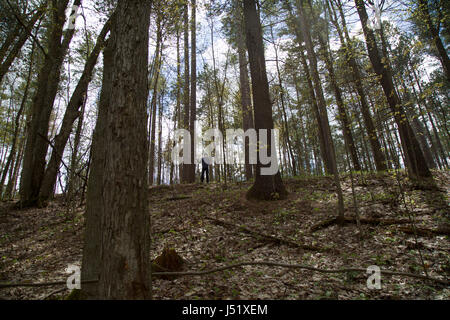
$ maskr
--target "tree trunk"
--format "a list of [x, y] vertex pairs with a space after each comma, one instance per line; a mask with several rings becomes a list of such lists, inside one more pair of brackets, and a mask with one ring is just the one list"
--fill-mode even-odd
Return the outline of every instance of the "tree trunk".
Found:
[[[33, 206], [37, 204], [39, 193], [45, 173], [46, 156], [48, 148], [48, 134], [50, 117], [57, 92], [61, 73], [61, 67], [75, 31], [75, 29], [70, 29], [66, 31], [63, 39], [63, 28], [65, 20], [65, 11], [68, 4], [68, 0], [61, 0], [59, 1], [52, 1], [52, 26], [49, 35], [49, 42], [48, 51], [45, 57], [43, 66], [39, 74], [37, 83], [38, 85], [31, 108], [31, 119], [28, 132], [23, 162], [20, 187], [20, 199], [22, 207]], [[74, 5], [80, 5], [82, 0], [75, 0]]]
[[16, 39], [20, 34], [22, 27], [20, 24], [16, 23], [16, 25], [13, 30], [10, 31], [4, 40], [0, 48], [0, 64], [2, 64], [5, 58], [6, 54]]
[[314, 51], [313, 44], [309, 28], [311, 28], [306, 18], [303, 6], [301, 0], [296, 0], [298, 16], [299, 19], [296, 22], [296, 26], [301, 32], [301, 37], [305, 44], [307, 55], [310, 65], [309, 65], [317, 101], [319, 120], [321, 124], [323, 131], [324, 162], [326, 167], [326, 171], [328, 174], [332, 174], [336, 173], [336, 168], [333, 167], [333, 160], [335, 156], [334, 146], [331, 137], [331, 133], [323, 90], [318, 70], [318, 64], [316, 55]]
[[[183, 17], [184, 21], [184, 76], [183, 101], [184, 106], [183, 123], [183, 128], [189, 131], [190, 117], [190, 109], [189, 105], [190, 101], [190, 86], [189, 79], [190, 81], [189, 58], [189, 22], [188, 1], [186, 1], [184, 8], [184, 13]], [[188, 164], [183, 163], [182, 174], [182, 183], [188, 183], [189, 179], [190, 168]], [[183, 153], [187, 152], [191, 153], [191, 150], [183, 150]]]
[[[327, 113], [325, 100], [317, 66], [317, 58], [313, 48], [313, 45], [310, 30], [310, 24], [307, 18], [305, 9], [304, 9], [302, 0], [298, 0], [296, 1], [299, 20], [297, 26], [301, 28], [303, 39], [305, 42], [310, 64], [317, 97], [318, 97], [318, 104], [320, 117], [324, 131], [324, 136], [325, 148], [327, 155], [328, 165], [327, 163], [328, 172], [333, 175], [335, 185], [337, 189], [338, 205], [338, 220], [339, 224], [342, 224], [344, 220], [344, 201], [337, 164], [336, 155]], [[313, 15], [311, 4], [310, 2], [309, 5], [310, 15]]]
[[[181, 66], [180, 43], [180, 34], [179, 25], [177, 25], [177, 64], [177, 72], [176, 95], [176, 107], [174, 111], [174, 126], [173, 128], [175, 133], [177, 128], [180, 128], [181, 120]], [[176, 169], [180, 167], [175, 167], [174, 163], [172, 160], [170, 166], [170, 184], [173, 184], [174, 180], [176, 180], [177, 174]], [[179, 142], [174, 140], [173, 143], [174, 148], [177, 142]]]
[[433, 41], [436, 48], [439, 56], [439, 60], [440, 60], [443, 67], [444, 73], [448, 81], [450, 82], [450, 60], [446, 49], [439, 34], [439, 30], [433, 25], [428, 7], [428, 0], [419, 0], [418, 3], [420, 12], [423, 14], [424, 21], [432, 38], [431, 40]]
[[[258, 146], [261, 147], [261, 143], [259, 129], [266, 129], [270, 132], [274, 127], [272, 115], [272, 109], [266, 70], [263, 44], [261, 23], [256, 11], [256, 5], [255, 0], [244, 0], [244, 21], [246, 33], [246, 40], [249, 58], [255, 111], [255, 128], [258, 132]], [[283, 184], [279, 171], [273, 175], [261, 175], [261, 169], [266, 166], [261, 164], [259, 154], [256, 169], [256, 177], [255, 182], [251, 188], [247, 193], [247, 198], [264, 200], [281, 199], [286, 198], [288, 193]], [[267, 138], [267, 147], [270, 152], [271, 149], [271, 139]]]
[[344, 140], [348, 147], [352, 161], [354, 170], [360, 171], [361, 169], [354, 140], [353, 138], [351, 121], [349, 120], [347, 112], [342, 96], [342, 92], [337, 82], [331, 55], [328, 49], [328, 46], [325, 42], [321, 35], [319, 33], [318, 37], [321, 48], [322, 53], [328, 73], [331, 86], [335, 94], [336, 103], [338, 107], [339, 114], [338, 118], [341, 122]]
[[24, 150], [24, 145], [25, 139], [23, 136], [20, 140], [19, 145], [17, 149], [17, 154], [15, 162], [14, 167], [10, 176], [9, 179], [4, 195], [4, 199], [12, 199], [15, 195], [16, 186], [20, 168], [20, 165], [22, 161]]
[[196, 147], [194, 141], [195, 132], [196, 110], [196, 101], [197, 97], [196, 93], [197, 87], [197, 81], [196, 44], [196, 8], [197, 10], [196, 0], [191, 0], [191, 68], [190, 101], [189, 130], [191, 137], [191, 163], [189, 166], [189, 172], [187, 178], [187, 182], [191, 183], [195, 183], [195, 149]]
[[371, 114], [365, 91], [363, 87], [361, 72], [355, 58], [355, 50], [349, 36], [344, 14], [342, 10], [342, 6], [340, 0], [338, 0], [338, 8], [343, 26], [343, 33], [340, 28], [335, 14], [333, 4], [331, 7], [334, 19], [332, 18], [331, 20], [335, 26], [338, 33], [341, 44], [343, 46], [347, 64], [350, 68], [353, 77], [355, 88], [357, 92], [360, 103], [360, 107], [363, 119], [373, 154], [377, 171], [385, 171], [387, 168], [386, 160], [383, 154], [376, 129]]
[[161, 180], [162, 160], [162, 125], [163, 109], [165, 90], [164, 86], [161, 91], [158, 113], [158, 160], [157, 165], [158, 169], [157, 174], [157, 185], [161, 185]]
[[274, 39], [273, 31], [273, 27], [270, 26], [271, 37], [273, 42], [275, 53], [275, 58], [278, 82], [280, 92], [281, 112], [282, 117], [281, 122], [284, 123], [285, 139], [287, 146], [288, 152], [291, 159], [293, 174], [295, 176], [297, 175], [297, 171], [295, 157], [291, 143], [291, 139], [289, 129], [289, 125], [287, 117], [285, 102], [285, 95], [283, 83], [281, 76], [281, 73], [279, 65], [278, 53], [278, 49]]
[[75, 192], [77, 191], [77, 184], [79, 183], [77, 173], [79, 161], [78, 156], [81, 139], [84, 118], [86, 105], [87, 101], [87, 95], [82, 106], [75, 133], [74, 142], [73, 148], [71, 156], [70, 171], [68, 175], [69, 176], [67, 186], [66, 202], [70, 205], [76, 196]]
[[[239, 83], [242, 113], [243, 130], [246, 131], [251, 128], [254, 128], [253, 110], [250, 92], [250, 88], [248, 70], [247, 64], [249, 63], [246, 54], [246, 49], [244, 29], [241, 1], [234, 0], [235, 16], [236, 27], [237, 45], [239, 64], [239, 71], [240, 81]], [[248, 182], [253, 178], [253, 168], [249, 161], [249, 139], [245, 138], [244, 146], [245, 150], [245, 177]]]
[[72, 131], [74, 122], [80, 115], [80, 107], [85, 103], [88, 87], [92, 77], [92, 73], [97, 62], [99, 55], [105, 44], [105, 38], [110, 28], [110, 19], [104, 26], [97, 40], [95, 47], [86, 61], [82, 75], [72, 95], [64, 115], [60, 131], [55, 138], [54, 145], [50, 160], [47, 166], [39, 195], [40, 201], [44, 202], [51, 197], [56, 183], [58, 172], [62, 159], [66, 145]]
[[[419, 121], [414, 109], [415, 108], [407, 108], [407, 115], [411, 122], [413, 131], [417, 138], [426, 161], [428, 166], [433, 169], [437, 167], [435, 163], [429, 146], [427, 140], [426, 142], [425, 130], [421, 122]], [[404, 94], [403, 96], [403, 100], [412, 105], [414, 102], [412, 101], [410, 93], [403, 79], [400, 80]]]
[[28, 71], [27, 79], [23, 94], [23, 95], [20, 107], [16, 115], [15, 120], [14, 131], [10, 153], [6, 163], [4, 167], [3, 172], [1, 179], [0, 186], [3, 192], [3, 187], [5, 182], [8, 171], [12, 163], [14, 162], [13, 159], [16, 155], [16, 149], [19, 137], [20, 130], [21, 124], [21, 119], [23, 115], [24, 110], [27, 103], [32, 74], [34, 61], [34, 54], [35, 44], [33, 43], [30, 55], [30, 63]]
[[[111, 33], [105, 53], [105, 63], [103, 85], [95, 139], [96, 148], [93, 155], [96, 159], [90, 176], [87, 207], [85, 247], [83, 254], [83, 265], [84, 279], [90, 276], [99, 280], [93, 287], [94, 298], [107, 299], [147, 299], [151, 297], [150, 260], [150, 216], [148, 210], [147, 166], [148, 162], [147, 116], [146, 105], [148, 89], [147, 69], [148, 65], [148, 35], [150, 16], [151, 1], [131, 0], [119, 0], [115, 14], [111, 24]], [[97, 224], [99, 236], [93, 234], [92, 226]], [[93, 209], [99, 209], [93, 216]], [[99, 152], [103, 151], [99, 158]]]
[[[373, 68], [377, 75], [381, 77], [380, 82], [382, 86], [396, 123], [398, 127], [405, 157], [406, 162], [406, 166], [411, 177], [419, 178], [431, 177], [431, 173], [426, 162], [421, 149], [407, 118], [393, 84], [392, 76], [389, 70], [388, 63], [383, 63], [378, 51], [374, 32], [368, 26], [368, 17], [363, 0], [355, 0], [359, 16], [363, 27], [363, 31], [366, 39], [366, 43], [369, 55]], [[384, 57], [385, 61], [389, 57]]]
[[151, 101], [151, 129], [150, 140], [149, 163], [149, 185], [152, 186], [154, 182], [155, 153], [156, 143], [156, 116], [157, 112], [158, 90], [158, 86], [159, 80], [162, 64], [162, 36], [161, 13], [157, 11], [157, 42], [156, 55], [154, 64], [155, 68], [153, 75], [153, 93]]
[[[38, 8], [36, 13], [32, 17], [26, 27], [21, 33], [17, 41], [11, 49], [5, 59], [3, 55], [6, 51], [3, 53], [3, 50], [8, 48], [2, 48], [2, 55], [0, 57], [0, 85], [3, 78], [8, 71], [10, 67], [19, 53], [23, 46], [30, 36], [33, 28], [36, 23], [40, 18], [45, 11], [47, 4], [45, 1], [45, 4]], [[8, 47], [7, 43], [4, 43], [5, 47]]]
[[[429, 111], [430, 109], [428, 105], [427, 107], [426, 99], [422, 98], [425, 108], [425, 110], [430, 121], [430, 123], [432, 127], [436, 143], [438, 149], [444, 166], [448, 168], [447, 158], [442, 144], [441, 139], [437, 131], [437, 129], [430, 112]], [[419, 90], [420, 97], [423, 97], [423, 93], [422, 87], [416, 73], [415, 68], [411, 67], [414, 78]]]

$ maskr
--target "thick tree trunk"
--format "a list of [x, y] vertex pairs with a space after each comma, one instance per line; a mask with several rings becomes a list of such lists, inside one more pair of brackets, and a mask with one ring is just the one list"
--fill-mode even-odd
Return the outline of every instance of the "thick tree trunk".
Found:
[[[272, 115], [272, 109], [269, 91], [265, 62], [261, 23], [257, 13], [255, 0], [244, 0], [244, 18], [246, 34], [246, 40], [250, 65], [255, 112], [255, 128], [258, 132], [258, 144], [261, 148], [259, 130], [266, 129], [270, 132], [274, 127]], [[288, 193], [284, 186], [279, 172], [273, 175], [261, 175], [261, 169], [266, 166], [261, 164], [259, 155], [256, 170], [256, 177], [255, 182], [251, 189], [247, 192], [247, 198], [264, 200], [281, 199], [286, 198]], [[267, 143], [267, 148], [271, 151], [271, 140], [268, 136]]]
[[[91, 298], [110, 299], [147, 299], [151, 297], [150, 278], [150, 218], [148, 210], [147, 166], [148, 162], [147, 115], [146, 107], [148, 82], [147, 76], [149, 28], [151, 1], [133, 0], [119, 0], [115, 14], [111, 23], [111, 33], [105, 53], [105, 64], [102, 94], [94, 144], [93, 165], [89, 182], [87, 209], [85, 247], [83, 254], [83, 269], [82, 280], [90, 276], [100, 281], [85, 291], [95, 294]], [[93, 234], [95, 225], [100, 236]]]
[[[406, 116], [393, 84], [392, 76], [389, 70], [388, 63], [383, 63], [378, 51], [374, 32], [368, 26], [368, 17], [363, 0], [355, 0], [359, 16], [362, 24], [369, 56], [374, 70], [377, 75], [381, 77], [380, 81], [390, 107], [399, 130], [401, 142], [405, 156], [406, 166], [410, 175], [417, 178], [422, 177], [431, 177], [431, 173], [425, 160], [423, 153]], [[384, 60], [388, 59], [386, 56]]]

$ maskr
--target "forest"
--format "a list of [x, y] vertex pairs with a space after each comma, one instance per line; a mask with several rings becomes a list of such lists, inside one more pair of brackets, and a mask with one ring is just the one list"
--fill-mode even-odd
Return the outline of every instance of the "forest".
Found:
[[0, 0], [0, 300], [450, 300], [450, 170], [450, 58], [450, 1], [441, 0]]

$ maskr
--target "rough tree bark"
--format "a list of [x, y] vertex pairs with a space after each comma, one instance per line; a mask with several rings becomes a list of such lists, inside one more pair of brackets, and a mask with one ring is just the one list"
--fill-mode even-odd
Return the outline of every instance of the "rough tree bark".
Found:
[[152, 1], [132, 0], [119, 0], [115, 14], [111, 23], [111, 33], [105, 53], [104, 76], [97, 124], [93, 144], [93, 161], [89, 180], [86, 219], [85, 247], [83, 253], [82, 279], [99, 279], [98, 283], [83, 287], [83, 291], [89, 298], [112, 299], [146, 299], [151, 297], [150, 278], [150, 234], [150, 218], [148, 210], [147, 166], [148, 161], [147, 116], [146, 106], [148, 82], [147, 75], [150, 10]]
[[[254, 101], [255, 115], [255, 128], [258, 132], [258, 148], [261, 148], [259, 130], [266, 129], [270, 132], [274, 127], [272, 115], [272, 109], [265, 63], [264, 48], [263, 44], [261, 23], [257, 13], [255, 0], [244, 0], [244, 22], [246, 33], [246, 40], [249, 58], [252, 83], [252, 89]], [[261, 175], [261, 169], [265, 166], [261, 164], [259, 154], [256, 169], [256, 175], [255, 182], [251, 188], [247, 193], [247, 198], [252, 199], [269, 200], [286, 198], [288, 193], [281, 179], [279, 171], [274, 175]], [[268, 143], [267, 147], [270, 152], [271, 149], [271, 140], [268, 136]]]

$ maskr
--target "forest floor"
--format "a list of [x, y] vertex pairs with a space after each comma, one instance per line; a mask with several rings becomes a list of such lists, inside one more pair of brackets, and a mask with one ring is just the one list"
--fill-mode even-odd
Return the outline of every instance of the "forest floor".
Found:
[[[347, 223], [343, 226], [319, 224], [337, 215], [336, 188], [331, 177], [307, 177], [284, 180], [290, 193], [288, 199], [274, 202], [258, 202], [245, 200], [245, 192], [251, 185], [244, 183], [202, 185], [198, 184], [152, 187], [149, 192], [152, 221], [152, 259], [160, 254], [164, 247], [174, 248], [185, 261], [184, 270], [201, 271], [241, 262], [262, 261], [305, 265], [323, 269], [339, 269], [349, 267], [365, 268], [375, 264], [382, 269], [424, 275], [424, 267], [430, 277], [450, 280], [449, 210], [450, 172], [434, 172], [437, 188], [416, 189], [404, 175], [398, 179], [391, 174], [366, 174], [353, 176], [357, 205], [361, 220], [360, 229], [350, 218], [355, 217], [351, 179], [348, 174], [343, 179]], [[450, 286], [431, 281], [402, 276], [381, 275], [381, 290], [367, 289], [367, 274], [363, 272], [322, 273], [301, 269], [291, 269], [272, 266], [250, 265], [201, 276], [184, 276], [171, 280], [153, 279], [153, 294], [155, 299], [450, 299]], [[77, 209], [74, 215], [69, 213], [62, 200], [55, 200], [46, 208], [9, 211], [4, 208], [0, 213], [0, 283], [13, 282], [47, 282], [67, 279], [65, 270], [69, 264], [81, 264], [84, 207]], [[29, 288], [21, 287], [0, 289], [0, 299], [52, 299], [67, 296], [69, 291], [62, 286]], [[417, 241], [411, 232], [412, 220], [416, 228]]]

